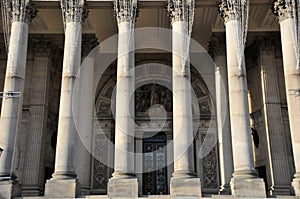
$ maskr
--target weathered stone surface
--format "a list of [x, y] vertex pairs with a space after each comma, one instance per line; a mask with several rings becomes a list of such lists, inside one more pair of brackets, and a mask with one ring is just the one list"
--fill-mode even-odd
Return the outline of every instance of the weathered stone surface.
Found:
[[171, 180], [170, 185], [170, 195], [174, 198], [182, 197], [189, 198], [196, 198], [201, 197], [201, 185], [200, 178], [174, 178], [174, 176]]
[[231, 188], [232, 194], [234, 197], [238, 197], [257, 198], [264, 198], [266, 197], [265, 186], [263, 179], [259, 178], [232, 178], [231, 183]]
[[79, 195], [80, 190], [80, 186], [78, 180], [76, 179], [50, 179], [52, 180], [48, 180], [45, 186], [45, 197], [48, 198], [74, 198], [78, 195]]
[[138, 198], [138, 182], [137, 178], [124, 179], [112, 178], [109, 180], [108, 187], [108, 196], [111, 198], [116, 198], [114, 197], [120, 198], [120, 197], [124, 198], [125, 197], [134, 198]]
[[296, 196], [298, 196], [300, 199], [300, 180], [298, 179], [294, 179], [293, 183], [292, 181], [292, 186]]
[[17, 197], [21, 195], [21, 185], [19, 183], [9, 180], [7, 181], [0, 181], [0, 199], [7, 199]]

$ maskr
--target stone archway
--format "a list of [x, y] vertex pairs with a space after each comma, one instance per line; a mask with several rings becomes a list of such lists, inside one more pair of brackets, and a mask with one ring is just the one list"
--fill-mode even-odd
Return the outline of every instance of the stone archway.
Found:
[[[136, 66], [135, 93], [135, 111], [136, 133], [141, 135], [136, 144], [140, 143], [140, 153], [143, 149], [143, 136], [149, 137], [154, 132], [167, 132], [167, 141], [172, 141], [172, 83], [171, 70], [170, 66], [156, 62], [150, 62], [141, 64]], [[98, 91], [95, 100], [96, 119], [100, 126], [106, 129], [105, 136], [109, 137], [112, 142], [114, 139], [114, 121], [113, 117], [114, 109], [114, 90], [116, 86], [116, 76], [110, 67], [109, 75], [106, 80], [101, 81], [101, 85], [98, 85]], [[211, 114], [213, 110], [208, 90], [201, 76], [195, 68], [191, 67], [191, 86], [194, 91], [196, 98], [196, 102], [199, 107], [199, 114], [195, 115], [195, 110], [194, 115], [197, 121], [201, 119], [199, 128], [196, 133], [195, 150], [195, 157], [203, 140], [209, 127], [209, 123], [212, 118]], [[204, 159], [197, 159], [197, 174], [205, 183], [203, 185], [203, 191], [208, 190], [207, 192], [216, 192], [218, 189], [218, 158], [217, 150], [215, 149]], [[92, 189], [97, 190], [102, 193], [105, 193], [107, 180], [111, 175], [112, 169], [94, 160], [91, 164], [93, 169], [92, 174], [93, 181]], [[156, 105], [160, 105], [160, 111], [164, 111], [166, 117], [161, 120], [150, 112]], [[95, 151], [105, 151], [98, 147], [105, 146], [105, 143], [96, 143], [92, 145], [99, 148]], [[106, 151], [107, 158], [113, 160], [113, 152]], [[168, 182], [173, 170], [169, 166], [167, 170]], [[139, 187], [140, 195], [144, 194], [142, 183]], [[138, 175], [139, 183], [143, 182], [143, 175]], [[99, 141], [95, 131], [94, 134], [95, 140]]]

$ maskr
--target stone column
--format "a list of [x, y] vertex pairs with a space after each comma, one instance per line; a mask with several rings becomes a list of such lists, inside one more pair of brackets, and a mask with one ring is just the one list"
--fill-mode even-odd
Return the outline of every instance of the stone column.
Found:
[[276, 67], [275, 58], [275, 48], [276, 44], [274, 38], [257, 38], [257, 43], [260, 55], [258, 61], [260, 66], [261, 74], [263, 106], [263, 110], [265, 127], [267, 142], [267, 153], [271, 183], [270, 181], [271, 186], [269, 189], [269, 194], [273, 196], [276, 195], [290, 195], [290, 172], [289, 170], [287, 148], [285, 139], [283, 122], [282, 117], [280, 95], [279, 91]]
[[197, 178], [194, 171], [193, 138], [193, 126], [192, 109], [191, 96], [190, 73], [190, 64], [188, 60], [189, 54], [189, 37], [190, 39], [189, 29], [192, 28], [188, 21], [189, 19], [194, 13], [190, 13], [189, 5], [186, 3], [180, 3], [177, 1], [169, 1], [168, 10], [172, 25], [172, 51], [173, 87], [173, 127], [174, 159], [174, 172], [173, 172], [170, 184], [170, 193], [172, 197], [179, 197], [183, 196], [190, 197], [201, 197], [201, 187], [200, 178]]
[[76, 97], [78, 94], [78, 89], [74, 91], [74, 84], [77, 78], [79, 67], [81, 63], [81, 46], [82, 26], [82, 22], [85, 18], [87, 14], [84, 1], [74, 0], [67, 1], [62, 1], [62, 5], [65, 22], [65, 40], [62, 79], [59, 116], [58, 127], [58, 132], [56, 153], [55, 166], [55, 171], [52, 179], [48, 180], [45, 187], [45, 196], [54, 198], [75, 197], [79, 191], [79, 185], [77, 181], [74, 165], [75, 142], [77, 134], [77, 130], [75, 125], [76, 113], [72, 111], [76, 102]]
[[243, 56], [241, 61], [239, 55], [245, 55], [238, 50], [244, 50], [241, 46], [241, 14], [234, 11], [238, 9], [238, 1], [232, 0], [232, 5], [227, 5], [227, 0], [223, 0], [220, 4], [220, 15], [224, 18], [226, 30], [227, 56], [229, 103], [230, 107], [231, 132], [232, 138], [233, 161], [234, 165], [234, 172], [231, 181], [231, 188], [232, 194], [236, 197], [265, 197], [266, 195], [263, 179], [258, 178], [254, 168], [254, 163], [252, 147], [250, 123], [250, 119], [248, 103], [248, 93], [246, 76], [245, 60]]
[[12, 23], [11, 26], [8, 56], [4, 89], [1, 114], [0, 127], [0, 147], [4, 149], [4, 150], [0, 159], [0, 195], [4, 198], [9, 198], [14, 196], [16, 186], [12, 186], [16, 184], [15, 177], [13, 173], [13, 157], [15, 141], [18, 128], [17, 129], [20, 116], [22, 104], [22, 99], [24, 88], [24, 84], [26, 65], [27, 53], [29, 24], [36, 15], [37, 11], [31, 2], [32, 1], [23, 1], [21, 2], [13, 0], [11, 6]]
[[296, 31], [299, 27], [296, 26], [296, 19], [293, 12], [294, 8], [297, 12], [300, 7], [293, 8], [293, 5], [287, 5], [286, 1], [278, 1], [278, 0], [273, 3], [273, 10], [274, 14], [278, 16], [280, 26], [281, 34], [282, 51], [283, 55], [283, 61], [285, 81], [288, 107], [290, 129], [292, 141], [293, 148], [294, 162], [296, 171], [292, 185], [293, 185], [296, 196], [300, 196], [300, 138], [299, 134], [300, 128], [300, 124], [299, 120], [300, 116], [300, 72], [299, 66], [297, 62], [297, 49], [294, 47], [299, 46], [297, 39], [297, 35], [298, 31]]
[[47, 128], [48, 106], [49, 69], [50, 68], [51, 60], [50, 54], [51, 50], [50, 41], [46, 39], [33, 39], [33, 52], [34, 56], [32, 80], [30, 98], [30, 106], [29, 111], [30, 111], [28, 132], [26, 144], [26, 152], [25, 156], [23, 177], [22, 184], [22, 195], [24, 196], [28, 195], [32, 196], [36, 195], [37, 196], [43, 194], [44, 184], [44, 151], [45, 135]]
[[225, 35], [221, 35], [217, 37], [213, 37], [210, 43], [209, 49], [210, 53], [213, 58], [216, 65], [215, 79], [216, 83], [216, 97], [217, 119], [218, 136], [219, 148], [219, 155], [220, 171], [221, 179], [220, 194], [227, 195], [231, 193], [230, 186], [230, 181], [233, 171], [232, 146], [231, 140], [230, 117], [229, 113], [228, 90], [227, 65], [226, 58], [226, 42]]
[[135, 91], [134, 68], [135, 64], [134, 59], [134, 25], [137, 9], [137, 0], [127, 1], [129, 0], [116, 0], [114, 6], [119, 30], [118, 41], [117, 81], [116, 94], [115, 137], [115, 156], [113, 177], [109, 180], [108, 187], [108, 197], [138, 197], [138, 182], [135, 175], [134, 160], [134, 136], [135, 132], [134, 125], [134, 89]]
[[76, 172], [78, 175], [78, 179], [80, 183], [81, 189], [81, 195], [88, 195], [90, 192], [90, 187], [91, 179], [90, 181], [91, 173], [91, 160], [93, 125], [94, 97], [95, 94], [94, 89], [94, 67], [95, 61], [93, 56], [88, 56], [91, 50], [98, 45], [96, 38], [92, 38], [88, 39], [82, 39], [82, 63], [80, 68], [79, 93], [79, 104], [78, 106], [79, 112], [77, 125], [78, 129], [78, 134], [76, 143], [76, 155], [75, 162]]

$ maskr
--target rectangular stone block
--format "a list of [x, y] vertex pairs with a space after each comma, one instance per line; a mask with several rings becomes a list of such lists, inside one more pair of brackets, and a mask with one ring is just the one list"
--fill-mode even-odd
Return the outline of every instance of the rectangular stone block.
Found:
[[300, 199], [300, 179], [294, 179], [292, 183], [293, 190], [295, 194], [295, 196], [299, 196]]
[[138, 198], [138, 182], [137, 178], [124, 179], [112, 178], [110, 178], [108, 184], [108, 197], [111, 198], [127, 198], [125, 197], [134, 198]]
[[197, 199], [201, 197], [202, 196], [201, 191], [201, 185], [200, 178], [185, 178], [173, 177], [172, 179], [171, 177], [170, 188], [170, 195], [174, 198], [179, 198], [183, 197], [184, 198]]
[[56, 179], [54, 178], [47, 181], [45, 185], [45, 197], [50, 198], [74, 198], [80, 194], [80, 187], [79, 183], [77, 179]]
[[21, 185], [18, 183], [11, 180], [6, 180], [8, 181], [0, 181], [0, 199], [7, 199], [16, 197], [21, 196]]
[[232, 194], [234, 197], [238, 197], [257, 198], [266, 198], [266, 195], [265, 184], [262, 178], [232, 178], [231, 181], [231, 188]]

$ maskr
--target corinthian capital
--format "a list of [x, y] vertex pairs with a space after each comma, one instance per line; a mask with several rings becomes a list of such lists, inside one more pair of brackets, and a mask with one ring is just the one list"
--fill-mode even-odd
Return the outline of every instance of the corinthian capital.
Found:
[[208, 52], [213, 58], [218, 55], [226, 55], [226, 41], [225, 34], [221, 34], [217, 36], [213, 36], [210, 41], [209, 44], [208, 48]]
[[219, 15], [224, 19], [225, 23], [232, 20], [236, 20], [240, 18], [240, 13], [238, 12], [239, 6], [238, 0], [226, 1], [228, 0], [222, 0], [219, 5]]
[[18, 21], [28, 23], [30, 23], [36, 15], [37, 14], [37, 10], [35, 6], [31, 1], [32, 0], [12, 0], [11, 3], [11, 11], [12, 21]]
[[114, 7], [115, 15], [117, 19], [118, 23], [124, 22], [125, 21], [129, 21], [134, 22], [137, 16], [138, 12], [138, 0], [114, 0]]
[[194, 1], [190, 1], [190, 3], [186, 0], [169, 0], [168, 2], [167, 11], [172, 23], [176, 21], [184, 21], [188, 22], [191, 17], [194, 13], [189, 9], [193, 7], [192, 2]]
[[61, 3], [61, 5], [63, 13], [64, 21], [65, 23], [72, 22], [82, 23], [87, 17], [88, 15], [87, 5], [85, 1], [86, 0], [62, 0]]
[[291, 2], [292, 1], [280, 0], [275, 0], [273, 3], [272, 8], [271, 6], [273, 14], [278, 17], [279, 22], [283, 21], [284, 20], [289, 18], [293, 18], [294, 16], [294, 8], [296, 11], [296, 5]]

